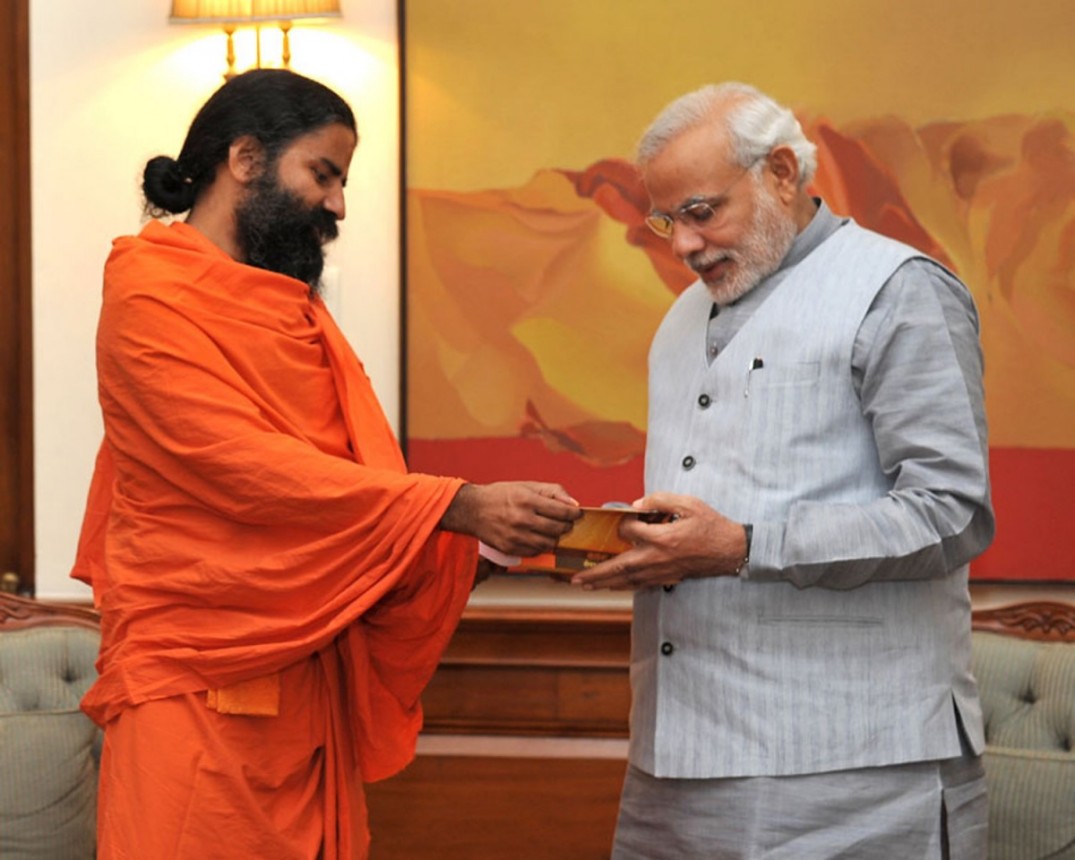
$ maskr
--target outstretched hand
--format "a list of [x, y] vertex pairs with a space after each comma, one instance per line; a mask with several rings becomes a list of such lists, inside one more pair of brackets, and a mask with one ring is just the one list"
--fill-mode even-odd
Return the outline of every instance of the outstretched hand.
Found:
[[634, 546], [614, 557], [572, 576], [572, 583], [587, 589], [636, 589], [677, 583], [690, 578], [737, 574], [746, 556], [746, 535], [742, 525], [731, 520], [695, 497], [665, 493], [654, 493], [635, 502], [632, 507], [661, 512], [669, 516], [662, 522], [652, 522], [647, 518], [625, 518], [620, 528], [620, 535]]
[[442, 529], [473, 535], [486, 544], [508, 555], [527, 557], [550, 551], [555, 548], [558, 538], [569, 531], [574, 521], [582, 515], [578, 504], [561, 486], [549, 483], [518, 481], [479, 485], [469, 484], [462, 486], [440, 522]]

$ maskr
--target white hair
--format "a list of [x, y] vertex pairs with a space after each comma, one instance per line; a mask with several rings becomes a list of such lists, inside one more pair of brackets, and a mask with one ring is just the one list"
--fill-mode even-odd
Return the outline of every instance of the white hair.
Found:
[[799, 187], [804, 187], [814, 176], [816, 169], [816, 146], [805, 137], [800, 124], [791, 111], [754, 87], [736, 82], [708, 85], [680, 97], [665, 107], [644, 133], [637, 147], [636, 163], [642, 169], [681, 134], [713, 119], [719, 108], [730, 104], [722, 122], [732, 148], [732, 159], [743, 168], [751, 166], [777, 146], [789, 146], [794, 153], [799, 167]]

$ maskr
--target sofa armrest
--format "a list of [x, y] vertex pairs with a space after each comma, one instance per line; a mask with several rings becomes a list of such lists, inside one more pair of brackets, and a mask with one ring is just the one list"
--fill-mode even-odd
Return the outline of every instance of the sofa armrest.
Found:
[[989, 794], [990, 860], [1072, 860], [1075, 856], [1075, 753], [994, 747], [986, 747], [984, 763]]

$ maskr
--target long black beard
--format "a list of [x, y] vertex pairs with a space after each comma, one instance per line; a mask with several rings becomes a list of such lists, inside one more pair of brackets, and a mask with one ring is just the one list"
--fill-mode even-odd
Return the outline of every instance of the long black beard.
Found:
[[324, 262], [324, 243], [338, 237], [337, 216], [319, 206], [310, 208], [296, 195], [280, 185], [274, 171], [268, 170], [252, 186], [249, 193], [236, 209], [236, 238], [248, 264], [295, 278], [307, 284], [315, 294], [320, 288]]

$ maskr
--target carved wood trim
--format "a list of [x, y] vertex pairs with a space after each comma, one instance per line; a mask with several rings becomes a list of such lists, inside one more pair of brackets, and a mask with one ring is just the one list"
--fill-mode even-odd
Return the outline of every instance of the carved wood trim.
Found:
[[0, 592], [0, 632], [46, 626], [76, 626], [99, 630], [100, 624], [98, 612], [91, 609], [68, 605], [44, 603], [34, 600]]
[[972, 626], [974, 630], [1007, 635], [1030, 640], [1056, 642], [1075, 642], [1075, 605], [1050, 601], [1034, 601], [975, 611], [972, 617]]

